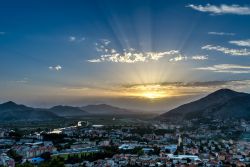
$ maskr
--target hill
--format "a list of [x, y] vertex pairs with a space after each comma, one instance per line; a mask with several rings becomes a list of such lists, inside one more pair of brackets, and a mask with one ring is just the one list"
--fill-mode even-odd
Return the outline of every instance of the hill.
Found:
[[83, 110], [89, 113], [89, 114], [100, 115], [124, 115], [133, 114], [133, 112], [129, 110], [121, 108], [115, 107], [110, 105], [104, 104], [100, 104], [96, 105], [88, 105], [80, 108]]
[[104, 104], [94, 105], [88, 105], [83, 107], [79, 107], [65, 106], [59, 105], [48, 109], [34, 108], [19, 104], [17, 104], [11, 101], [1, 104], [0, 105], [0, 121], [35, 121], [52, 120], [62, 118], [71, 117], [88, 116], [92, 115], [96, 116], [101, 115], [122, 115], [135, 114], [129, 110], [111, 106], [109, 105]]
[[85, 111], [78, 107], [66, 106], [58, 105], [60, 106], [55, 106], [49, 109], [49, 112], [50, 110], [53, 114], [54, 113], [59, 116], [66, 117], [84, 116], [89, 114], [89, 113]]
[[0, 105], [0, 121], [34, 121], [49, 120], [56, 119], [60, 118], [60, 117], [53, 113], [45, 109], [37, 109], [25, 106], [26, 105], [19, 105], [11, 101], [1, 104]]
[[187, 119], [202, 118], [222, 119], [220, 120], [232, 118], [239, 119], [243, 118], [246, 119], [250, 119], [250, 94], [237, 92], [229, 89], [220, 89], [210, 94], [205, 97], [193, 102], [186, 104], [182, 105], [163, 114], [158, 117], [159, 119], [164, 120], [174, 120], [178, 121]]

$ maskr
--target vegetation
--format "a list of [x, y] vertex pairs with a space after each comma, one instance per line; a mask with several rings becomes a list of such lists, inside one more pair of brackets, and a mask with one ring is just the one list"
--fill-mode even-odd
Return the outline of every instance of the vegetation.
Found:
[[21, 162], [22, 160], [22, 156], [16, 153], [16, 151], [12, 149], [10, 149], [7, 153], [8, 156], [15, 160], [15, 162]]

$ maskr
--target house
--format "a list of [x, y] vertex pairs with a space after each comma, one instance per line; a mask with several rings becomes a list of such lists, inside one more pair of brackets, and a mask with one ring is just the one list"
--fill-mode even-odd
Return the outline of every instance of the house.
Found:
[[33, 164], [39, 164], [44, 161], [44, 159], [40, 157], [37, 157], [30, 159], [30, 162]]
[[177, 149], [177, 145], [168, 145], [161, 148], [161, 150], [163, 150], [165, 152], [174, 153]]
[[1, 166], [15, 167], [15, 161], [11, 158], [6, 155], [8, 154], [2, 153], [0, 156], [0, 166], [3, 165]]

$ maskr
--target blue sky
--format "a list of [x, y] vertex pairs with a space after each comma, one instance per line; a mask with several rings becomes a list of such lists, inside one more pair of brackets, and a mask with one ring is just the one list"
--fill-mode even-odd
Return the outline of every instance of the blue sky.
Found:
[[165, 110], [167, 105], [171, 107], [196, 98], [220, 88], [226, 87], [241, 91], [250, 92], [250, 1], [232, 1], [228, 0], [222, 1], [147, 0], [143, 1], [137, 0], [89, 0], [85, 0], [23, 1], [11, 0], [1, 2], [0, 11], [0, 54], [1, 58], [0, 65], [0, 90], [1, 94], [0, 101], [11, 100], [35, 106], [49, 106], [57, 104], [83, 105], [89, 103], [107, 103], [120, 106], [142, 109], [146, 104], [156, 110]]

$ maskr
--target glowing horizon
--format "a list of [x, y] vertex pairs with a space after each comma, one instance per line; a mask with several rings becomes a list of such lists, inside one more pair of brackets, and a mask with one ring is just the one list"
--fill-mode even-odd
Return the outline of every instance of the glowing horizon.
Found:
[[23, 3], [16, 1], [12, 2], [5, 2], [1, 3], [0, 53], [1, 57], [0, 66], [0, 93], [0, 103], [11, 100], [36, 106], [50, 106], [54, 104], [106, 103], [126, 107], [157, 110], [162, 110], [206, 94], [220, 88], [229, 88], [241, 91], [250, 92], [250, 38], [249, 34], [250, 24], [250, 3], [245, 0], [232, 4], [225, 0], [213, 2], [209, 6], [206, 2], [188, 1], [183, 0], [177, 1], [150, 0], [140, 1], [127, 0], [120, 2], [113, 0], [97, 0], [52, 2], [48, 0]]

